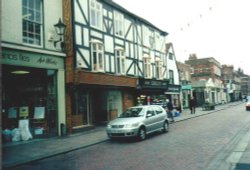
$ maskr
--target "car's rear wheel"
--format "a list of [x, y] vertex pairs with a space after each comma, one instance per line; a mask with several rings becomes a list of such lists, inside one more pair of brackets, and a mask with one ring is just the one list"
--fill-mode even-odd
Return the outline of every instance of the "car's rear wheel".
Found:
[[138, 135], [137, 136], [140, 141], [141, 141], [146, 139], [146, 132], [145, 128], [141, 127], [138, 132]]
[[165, 133], [169, 131], [169, 123], [165, 121], [163, 124], [162, 132], [164, 132]]

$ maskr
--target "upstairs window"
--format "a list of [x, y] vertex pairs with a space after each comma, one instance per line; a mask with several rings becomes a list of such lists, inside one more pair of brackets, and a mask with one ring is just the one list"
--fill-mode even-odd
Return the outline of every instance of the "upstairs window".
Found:
[[114, 14], [114, 27], [115, 35], [123, 37], [124, 35], [124, 18], [122, 14], [115, 11]]
[[117, 74], [120, 74], [125, 75], [126, 73], [126, 59], [125, 54], [123, 49], [117, 49], [116, 51], [115, 49], [116, 61]]
[[163, 67], [163, 63], [159, 58], [157, 59], [156, 60], [156, 78], [159, 79], [163, 79], [163, 74], [162, 73]]
[[92, 71], [100, 72], [104, 72], [104, 59], [103, 48], [103, 44], [101, 42], [97, 41], [93, 41], [91, 44], [92, 58]]
[[173, 60], [173, 53], [169, 53], [169, 59], [172, 60]]
[[170, 84], [174, 84], [174, 74], [173, 70], [169, 70], [169, 82]]
[[151, 57], [147, 56], [143, 58], [144, 73], [144, 77], [147, 78], [151, 78], [152, 76], [151, 65], [150, 58]]
[[95, 27], [96, 28], [101, 29], [102, 27], [102, 5], [95, 0], [91, 0], [90, 5], [90, 22], [91, 26]]
[[42, 9], [41, 0], [22, 0], [22, 18], [23, 36], [23, 43], [25, 43], [33, 45], [41, 46], [42, 28]]

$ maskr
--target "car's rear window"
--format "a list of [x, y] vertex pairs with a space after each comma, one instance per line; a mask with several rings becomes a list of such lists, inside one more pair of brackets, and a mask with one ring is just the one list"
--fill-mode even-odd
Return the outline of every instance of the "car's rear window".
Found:
[[142, 111], [142, 108], [130, 108], [128, 109], [119, 116], [121, 118], [135, 117], [139, 117], [144, 115]]

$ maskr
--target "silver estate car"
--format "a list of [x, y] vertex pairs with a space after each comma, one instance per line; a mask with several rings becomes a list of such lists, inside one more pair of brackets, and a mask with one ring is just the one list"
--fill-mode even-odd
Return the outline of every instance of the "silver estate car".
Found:
[[140, 140], [144, 140], [145, 139], [147, 134], [157, 131], [159, 131], [168, 132], [169, 128], [169, 120], [167, 116], [166, 112], [164, 108], [158, 105], [146, 105], [142, 106], [136, 106], [129, 108], [118, 117], [115, 119], [109, 122], [106, 128], [106, 130], [107, 134], [110, 139], [116, 138], [129, 137], [136, 137]]

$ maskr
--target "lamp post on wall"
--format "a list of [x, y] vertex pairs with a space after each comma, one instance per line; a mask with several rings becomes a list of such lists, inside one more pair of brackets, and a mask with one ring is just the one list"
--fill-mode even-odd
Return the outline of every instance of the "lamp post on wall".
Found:
[[64, 40], [63, 42], [63, 38], [65, 31], [66, 26], [61, 20], [61, 18], [60, 18], [57, 24], [54, 25], [56, 33], [60, 38], [58, 39], [60, 40], [55, 40], [54, 43], [54, 47], [56, 47], [57, 43], [60, 42], [60, 46], [63, 51], [64, 51], [65, 45]]

